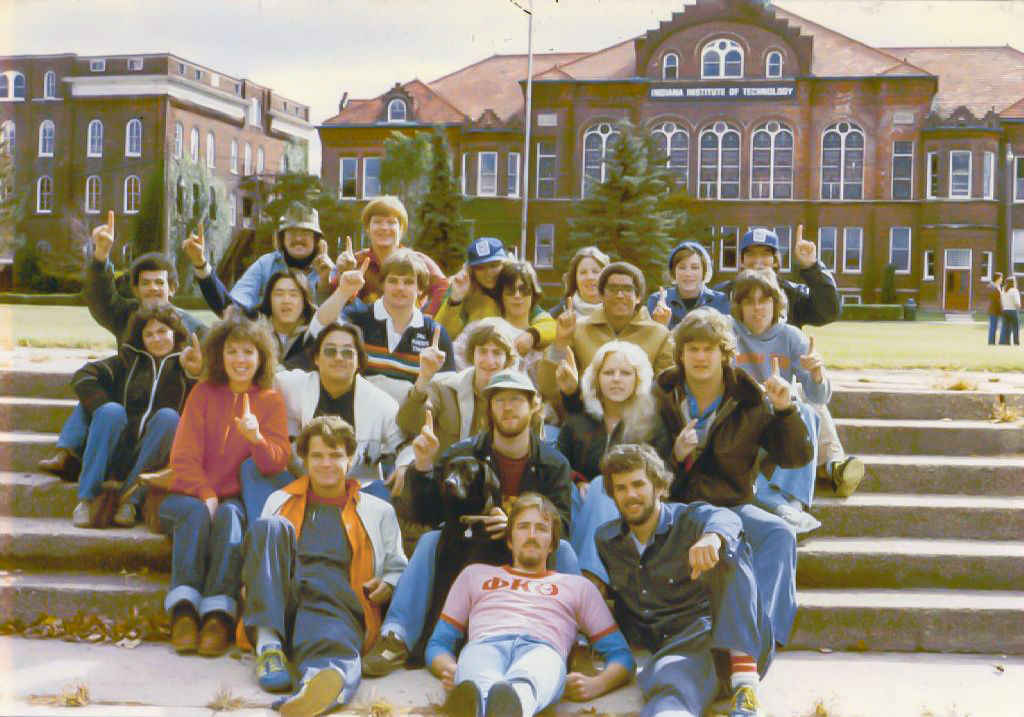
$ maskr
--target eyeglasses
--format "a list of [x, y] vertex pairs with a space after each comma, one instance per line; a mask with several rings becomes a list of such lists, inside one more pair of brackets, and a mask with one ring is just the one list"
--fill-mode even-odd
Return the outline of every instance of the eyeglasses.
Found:
[[606, 284], [605, 289], [605, 293], [611, 295], [618, 295], [622, 296], [635, 295], [636, 289], [633, 284], [626, 285], [624, 284]]
[[512, 297], [519, 296], [528, 297], [532, 296], [532, 292], [530, 288], [522, 284], [514, 286], [505, 286], [503, 290], [503, 295]]
[[321, 348], [321, 352], [324, 357], [331, 359], [339, 357], [345, 360], [352, 360], [356, 358], [358, 352], [354, 349], [349, 347], [339, 347], [327, 345]]

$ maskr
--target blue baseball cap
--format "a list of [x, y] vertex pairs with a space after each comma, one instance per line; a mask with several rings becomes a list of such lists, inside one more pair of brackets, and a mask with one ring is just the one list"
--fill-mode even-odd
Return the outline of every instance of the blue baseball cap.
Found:
[[779, 239], [776, 233], [770, 229], [762, 228], [758, 228], [747, 231], [740, 240], [739, 251], [741, 256], [746, 249], [752, 246], [767, 246], [771, 248], [778, 254], [780, 250]]
[[501, 241], [493, 237], [481, 237], [471, 242], [467, 250], [467, 257], [469, 266], [474, 267], [483, 264], [506, 259], [508, 256]]

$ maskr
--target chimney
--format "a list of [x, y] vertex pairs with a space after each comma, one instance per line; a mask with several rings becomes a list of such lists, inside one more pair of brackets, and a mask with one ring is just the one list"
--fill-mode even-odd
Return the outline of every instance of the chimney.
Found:
[[339, 112], [344, 111], [347, 106], [348, 102], [348, 93], [349, 92], [345, 91], [339, 103]]

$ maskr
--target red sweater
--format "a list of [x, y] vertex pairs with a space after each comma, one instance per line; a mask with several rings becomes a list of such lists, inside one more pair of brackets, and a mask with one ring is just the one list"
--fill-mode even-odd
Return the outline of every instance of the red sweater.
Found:
[[236, 428], [234, 418], [242, 415], [241, 394], [235, 394], [227, 386], [203, 381], [194, 388], [187, 400], [177, 428], [170, 459], [173, 476], [171, 490], [204, 499], [215, 497], [221, 498], [240, 494], [239, 467], [248, 458], [252, 458], [257, 468], [265, 475], [274, 475], [286, 469], [291, 451], [287, 428], [286, 411], [282, 397], [275, 390], [252, 387], [248, 392], [251, 411], [259, 422], [262, 441], [257, 444], [250, 443]]

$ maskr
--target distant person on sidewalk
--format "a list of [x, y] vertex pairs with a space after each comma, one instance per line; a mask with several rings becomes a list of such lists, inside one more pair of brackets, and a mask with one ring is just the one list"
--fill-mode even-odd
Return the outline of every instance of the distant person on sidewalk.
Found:
[[1000, 273], [996, 273], [991, 281], [988, 285], [988, 296], [989, 300], [988, 311], [988, 345], [996, 345], [997, 331], [1002, 313], [1002, 294], [1001, 287], [1004, 276]]
[[1000, 339], [1000, 345], [1010, 345], [1012, 340], [1012, 345], [1019, 345], [1019, 310], [1021, 306], [1021, 297], [1016, 285], [1016, 278], [1012, 276], [1006, 279], [1001, 292], [1002, 328]]

